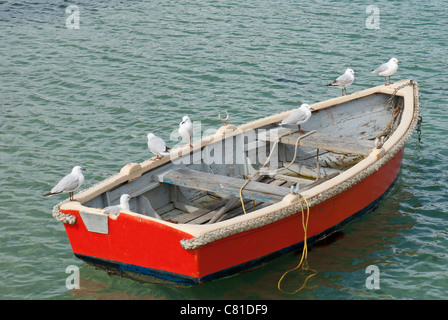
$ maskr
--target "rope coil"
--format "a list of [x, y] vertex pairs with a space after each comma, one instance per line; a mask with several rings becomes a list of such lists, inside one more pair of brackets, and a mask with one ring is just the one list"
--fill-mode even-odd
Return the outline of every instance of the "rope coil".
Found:
[[60, 206], [64, 203], [69, 201], [67, 200], [65, 200], [54, 206], [52, 213], [53, 217], [58, 221], [63, 223], [72, 225], [76, 223], [76, 217], [70, 214], [65, 214], [60, 211]]

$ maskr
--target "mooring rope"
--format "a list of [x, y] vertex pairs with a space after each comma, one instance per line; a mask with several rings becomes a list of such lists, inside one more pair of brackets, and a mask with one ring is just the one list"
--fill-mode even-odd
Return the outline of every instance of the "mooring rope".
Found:
[[[270, 160], [277, 144], [278, 144], [281, 138], [287, 135], [290, 135], [299, 130], [291, 130], [293, 131], [288, 131], [282, 134], [275, 139], [273, 146], [270, 151], [270, 153], [267, 159], [261, 168], [255, 172], [248, 178], [247, 178], [245, 182], [242, 186], [239, 191], [239, 195], [243, 211], [245, 215], [246, 213], [242, 192], [244, 188], [248, 183], [250, 181], [258, 174], [262, 172], [265, 167]], [[289, 168], [294, 162], [297, 156], [298, 147], [300, 140], [316, 132], [315, 130], [307, 133], [303, 135], [299, 135], [298, 139], [296, 140], [295, 147], [294, 156], [291, 162], [287, 166], [274, 169], [269, 171], [270, 174], [275, 173], [281, 170], [285, 170]]]
[[[299, 263], [296, 267], [285, 272], [279, 280], [277, 286], [280, 291], [284, 293], [290, 294], [294, 294], [300, 291], [305, 287], [308, 280], [317, 274], [316, 270], [309, 268], [307, 261], [307, 255], [308, 251], [307, 242], [307, 231], [309, 219], [309, 205], [306, 199], [303, 195], [299, 194], [298, 193], [300, 202], [299, 203], [301, 208], [302, 218], [302, 224], [304, 235], [302, 255]], [[292, 292], [283, 290], [281, 287], [281, 283], [285, 276], [291, 272], [300, 268], [301, 266], [303, 270], [313, 272], [305, 278], [304, 282], [300, 288]], [[306, 204], [306, 221], [305, 219], [305, 215], [302, 203], [301, 196]]]

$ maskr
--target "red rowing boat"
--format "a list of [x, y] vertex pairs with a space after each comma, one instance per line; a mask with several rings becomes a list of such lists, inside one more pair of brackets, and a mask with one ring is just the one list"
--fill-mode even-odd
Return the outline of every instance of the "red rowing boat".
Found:
[[[195, 141], [192, 147], [186, 145], [174, 148], [169, 156], [126, 165], [120, 172], [101, 182], [76, 194], [73, 202], [68, 199], [54, 207], [53, 216], [64, 225], [75, 256], [89, 264], [112, 273], [142, 281], [170, 283], [176, 285], [196, 285], [258, 267], [279, 256], [301, 248], [304, 244], [304, 231], [302, 227], [302, 215], [308, 211], [310, 219], [307, 229], [307, 244], [326, 237], [366, 212], [373, 210], [393, 186], [399, 172], [406, 143], [416, 127], [419, 115], [418, 86], [413, 80], [406, 80], [387, 86], [383, 85], [311, 105], [313, 113], [309, 121], [301, 125], [302, 134], [294, 127], [279, 126], [279, 122], [293, 111], [288, 111], [236, 127], [226, 123], [213, 135]], [[102, 208], [118, 203], [122, 194], [128, 194], [132, 197], [129, 210], [123, 210], [117, 215]]]

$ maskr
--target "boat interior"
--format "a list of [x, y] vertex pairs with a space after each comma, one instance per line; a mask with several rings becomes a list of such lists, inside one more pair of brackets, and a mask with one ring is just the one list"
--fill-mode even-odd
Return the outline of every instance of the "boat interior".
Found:
[[217, 140], [193, 149], [186, 154], [165, 163], [143, 174], [136, 180], [124, 183], [99, 195], [85, 203], [84, 207], [101, 208], [119, 203], [120, 196], [125, 193], [134, 197], [130, 203], [130, 210], [136, 213], [181, 224], [205, 224], [218, 222], [260, 209], [280, 201], [293, 190], [299, 192], [309, 189], [340, 174], [364, 159], [375, 146], [376, 137], [384, 136], [386, 140], [399, 124], [403, 98], [398, 96], [389, 101], [390, 94], [376, 93], [327, 108], [317, 109], [309, 121], [302, 126], [303, 133], [299, 133], [297, 126], [285, 127], [279, 126], [278, 122], [263, 123], [262, 125]]

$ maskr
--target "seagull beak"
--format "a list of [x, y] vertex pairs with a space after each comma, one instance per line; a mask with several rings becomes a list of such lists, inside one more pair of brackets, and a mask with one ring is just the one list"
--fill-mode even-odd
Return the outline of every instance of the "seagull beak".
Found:
[[401, 61], [397, 61], [397, 63], [401, 63]]
[[310, 108], [310, 111], [315, 111], [315, 109], [314, 108]]
[[136, 197], [130, 197], [130, 199], [134, 199]]

